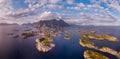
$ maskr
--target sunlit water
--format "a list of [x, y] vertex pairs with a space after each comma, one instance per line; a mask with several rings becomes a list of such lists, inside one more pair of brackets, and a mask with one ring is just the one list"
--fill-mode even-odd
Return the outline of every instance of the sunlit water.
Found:
[[[114, 36], [116, 36], [119, 40], [120, 38], [120, 27], [102, 27], [86, 26], [72, 27], [65, 30], [72, 32], [71, 39], [69, 40], [65, 40], [64, 37], [64, 32], [61, 36], [53, 38], [56, 40], [54, 40], [55, 46], [51, 51], [44, 53], [38, 51], [35, 46], [36, 46], [36, 45], [35, 41], [36, 37], [32, 37], [27, 39], [15, 38], [13, 38], [14, 35], [18, 35], [23, 32], [25, 31], [23, 30], [30, 28], [29, 26], [25, 26], [13, 25], [0, 25], [0, 59], [84, 59], [83, 54], [85, 49], [86, 50], [90, 48], [85, 48], [80, 45], [79, 42], [79, 38], [82, 38], [77, 34], [76, 30], [96, 30], [97, 32], [97, 34], [108, 34]], [[105, 46], [107, 46], [117, 51], [120, 51], [119, 48], [120, 50], [120, 41], [114, 43], [107, 41], [102, 41], [92, 40], [92, 42], [94, 42], [96, 46], [100, 47]], [[113, 59], [115, 59], [115, 57], [111, 55], [103, 53], [105, 55]], [[8, 35], [9, 33], [13, 33], [13, 35]], [[15, 31], [16, 29], [20, 31]]]

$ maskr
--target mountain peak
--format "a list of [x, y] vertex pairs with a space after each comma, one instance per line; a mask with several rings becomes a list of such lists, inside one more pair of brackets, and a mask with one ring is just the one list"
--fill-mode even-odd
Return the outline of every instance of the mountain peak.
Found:
[[70, 26], [70, 25], [65, 22], [64, 21], [60, 19], [61, 20], [52, 19], [50, 20], [44, 20], [37, 22], [33, 24], [35, 28], [36, 27], [39, 28], [37, 27], [42, 27], [44, 25], [48, 26], [46, 27], [55, 28], [60, 28]]

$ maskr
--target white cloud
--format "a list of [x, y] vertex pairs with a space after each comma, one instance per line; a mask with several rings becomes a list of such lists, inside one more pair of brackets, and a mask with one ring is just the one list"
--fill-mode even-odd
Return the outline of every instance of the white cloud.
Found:
[[50, 4], [45, 6], [48, 8], [53, 9], [57, 7], [55, 4]]
[[59, 2], [59, 0], [50, 0], [51, 3], [55, 4]]
[[[9, 21], [10, 22], [10, 20], [12, 20], [13, 18], [12, 17], [7, 17], [9, 14], [12, 14], [12, 7], [10, 6], [11, 5], [11, 0], [0, 0], [0, 23], [2, 23], [2, 22], [8, 22]], [[10, 19], [10, 20], [9, 19]]]
[[[0, 23], [10, 23], [8, 24], [16, 23], [20, 24], [30, 22], [30, 18], [28, 17], [24, 17], [26, 14], [32, 11], [31, 9], [20, 9], [16, 11], [13, 11], [11, 4], [12, 1], [10, 0], [0, 0]], [[31, 18], [32, 20], [34, 19], [32, 18]], [[29, 18], [29, 22], [28, 20]], [[33, 16], [32, 15], [32, 17], [33, 17]]]
[[30, 10], [33, 11], [43, 6], [47, 3], [49, 2], [46, 0], [25, 0], [24, 2], [28, 4]]
[[68, 10], [80, 10], [80, 7], [76, 6], [77, 7], [67, 7]]
[[88, 25], [101, 26], [120, 26], [120, 21], [116, 22], [109, 23], [105, 22], [93, 22], [82, 24], [83, 25]]
[[54, 19], [58, 19], [58, 20], [62, 18], [60, 14], [48, 12], [46, 12], [42, 13], [39, 17], [38, 15], [38, 20], [49, 20]]
[[[113, 15], [112, 14], [109, 10], [111, 8], [119, 12], [120, 12], [120, 6], [118, 2], [118, 0], [90, 0], [92, 4], [85, 4], [81, 2], [82, 3], [75, 3], [75, 1], [73, 0], [65, 0], [65, 2], [62, 1], [64, 0], [24, 0], [25, 3], [29, 5], [27, 6], [30, 8], [23, 9], [19, 9], [13, 12], [13, 10], [10, 4], [11, 4], [11, 0], [0, 0], [0, 21], [3, 22], [7, 22], [12, 23], [20, 21], [20, 25], [21, 23], [32, 22], [39, 20], [45, 20], [45, 19], [47, 20], [57, 18], [57, 19], [60, 18], [65, 17], [65, 16], [70, 20], [65, 20], [71, 23], [75, 22], [75, 23], [79, 24], [83, 23], [86, 24], [84, 23], [93, 24], [95, 22], [108, 22], [108, 23], [113, 21], [115, 24], [116, 20], [116, 17]], [[64, 16], [61, 16], [60, 14], [49, 12], [44, 12], [45, 11], [50, 11], [53, 10], [57, 10], [55, 11], [59, 10], [61, 12], [59, 13], [63, 13], [66, 15]], [[103, 8], [105, 7], [101, 6], [101, 3], [105, 3], [105, 5], [109, 8]], [[81, 11], [79, 12], [78, 13], [78, 14], [81, 13], [80, 15], [75, 15], [74, 12], [75, 11]], [[72, 4], [75, 6], [69, 6], [63, 7], [66, 5], [64, 4], [68, 4], [72, 5]], [[92, 13], [90, 12], [95, 13], [90, 15], [89, 13]], [[67, 17], [66, 14], [67, 14], [74, 14], [72, 15], [67, 15]], [[33, 20], [31, 19], [36, 19], [37, 16], [37, 20]], [[45, 13], [40, 14], [42, 13], [41, 12], [43, 12]], [[73, 10], [74, 10], [74, 11], [70, 11]], [[101, 23], [96, 23], [99, 24]], [[87, 12], [84, 12], [85, 11]]]
[[73, 4], [74, 2], [74, 0], [67, 0], [65, 1], [69, 4]]
[[120, 5], [116, 4], [109, 4], [108, 6], [119, 12], [120, 12]]
[[[83, 13], [81, 13], [78, 15], [69, 15], [64, 17], [68, 17], [67, 18], [65, 21], [69, 23], [80, 25], [96, 25], [99, 26], [97, 25], [102, 26], [106, 26], [111, 25], [116, 26], [120, 25], [120, 23], [119, 25], [120, 21], [118, 22], [114, 16], [109, 14], [110, 15], [106, 14], [88, 14], [81, 12]], [[72, 16], [74, 17], [71, 17]]]
[[109, 8], [115, 9], [113, 10], [119, 12], [120, 12], [120, 0], [90, 0], [91, 2], [92, 3], [100, 5], [101, 3], [105, 3], [103, 4], [105, 5]]
[[10, 5], [11, 4], [10, 0], [0, 0], [0, 15], [7, 15], [11, 13], [12, 12], [11, 9], [12, 9]]
[[78, 7], [84, 7], [86, 6], [82, 3], [77, 4]]

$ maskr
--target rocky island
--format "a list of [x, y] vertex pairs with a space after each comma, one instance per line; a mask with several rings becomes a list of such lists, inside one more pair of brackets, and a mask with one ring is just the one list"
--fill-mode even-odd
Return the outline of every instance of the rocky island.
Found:
[[68, 33], [67, 33], [64, 38], [65, 39], [69, 40], [70, 39], [70, 35], [72, 34]]
[[28, 31], [30, 32], [23, 33], [19, 36], [24, 39], [25, 39], [29, 37], [31, 37], [37, 35], [37, 32], [35, 31]]
[[93, 48], [94, 49], [98, 49], [94, 44], [94, 43], [87, 40], [83, 38], [82, 37], [79, 41], [79, 44], [84, 47]]
[[[90, 48], [101, 51], [102, 52], [108, 53], [117, 57], [118, 59], [120, 59], [120, 55], [119, 52], [116, 51], [108, 47], [105, 47], [105, 46], [101, 48], [99, 48], [99, 47], [95, 46], [93, 42], [91, 42], [83, 38], [80, 39], [80, 42], [79, 42], [81, 46], [85, 47]], [[85, 55], [87, 55], [85, 54]], [[86, 56], [85, 56], [86, 57]], [[89, 58], [88, 59], [89, 59]]]
[[119, 40], [116, 38], [116, 37], [108, 35], [97, 35], [93, 34], [96, 32], [94, 31], [89, 31], [88, 33], [86, 32], [83, 34], [81, 35], [85, 38], [86, 38], [98, 40], [107, 40], [111, 42], [115, 42]]
[[104, 47], [106, 46], [103, 47], [99, 49], [100, 51], [108, 53], [115, 56], [119, 59], [120, 59], [120, 55], [119, 52], [116, 51], [108, 47]]
[[91, 50], [88, 50], [84, 51], [84, 58], [87, 59], [111, 59], [97, 52], [95, 52]]
[[36, 41], [36, 47], [38, 51], [43, 52], [47, 52], [52, 49], [55, 45], [54, 43], [53, 45], [53, 39], [51, 38], [37, 38]]
[[102, 40], [107, 40], [113, 42], [114, 42], [118, 41], [116, 37], [108, 35], [97, 35], [99, 36], [95, 35], [85, 34], [87, 35], [83, 35], [83, 37], [91, 39]]

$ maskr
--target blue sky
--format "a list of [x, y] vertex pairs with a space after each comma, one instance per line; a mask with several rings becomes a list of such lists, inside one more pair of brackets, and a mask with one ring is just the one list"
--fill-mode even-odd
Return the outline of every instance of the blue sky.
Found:
[[17, 10], [21, 8], [28, 8], [28, 5], [24, 3], [24, 0], [12, 0], [12, 8], [13, 6], [14, 10]]
[[70, 22], [76, 23], [76, 22], [81, 25], [82, 24], [91, 24], [89, 25], [94, 24], [92, 25], [100, 24], [98, 25], [105, 23], [103, 24], [108, 24], [112, 25], [113, 24], [120, 25], [119, 23], [120, 19], [119, 14], [120, 16], [120, 0], [0, 0], [0, 10], [1, 14], [0, 17], [1, 23], [15, 23], [19, 21], [19, 24], [25, 23], [29, 23], [30, 21], [30, 23], [41, 20], [41, 19], [45, 18], [45, 19], [47, 18], [48, 20], [49, 15], [53, 14], [52, 15], [57, 17], [59, 16], [56, 16], [56, 14], [60, 16], [67, 22], [72, 23]]
[[[28, 6], [24, 1], [26, 0], [12, 0], [12, 7], [15, 9], [24, 8], [28, 8]], [[90, 4], [90, 1], [88, 0], [73, 0], [74, 3], [79, 3]], [[68, 0], [61, 0], [62, 2], [63, 3], [64, 3]], [[64, 6], [68, 6], [67, 5], [69, 6], [70, 5], [66, 3]]]

